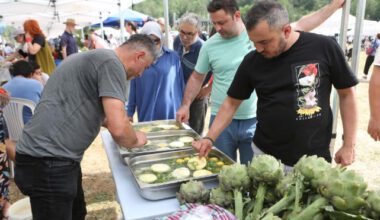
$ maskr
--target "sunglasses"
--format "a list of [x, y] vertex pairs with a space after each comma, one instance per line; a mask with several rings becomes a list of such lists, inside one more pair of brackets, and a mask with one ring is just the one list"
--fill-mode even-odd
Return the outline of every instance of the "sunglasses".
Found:
[[185, 35], [191, 37], [195, 36], [196, 32], [186, 32], [182, 30], [179, 30], [180, 34]]

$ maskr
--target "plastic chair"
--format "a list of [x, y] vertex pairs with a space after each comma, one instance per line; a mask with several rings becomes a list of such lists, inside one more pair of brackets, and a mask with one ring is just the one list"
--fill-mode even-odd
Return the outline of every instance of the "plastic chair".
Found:
[[[8, 104], [4, 107], [3, 111], [3, 115], [7, 126], [9, 136], [9, 140], [10, 139], [16, 143], [20, 138], [24, 127], [23, 112], [24, 107], [26, 107], [30, 109], [33, 115], [36, 104], [33, 101], [25, 99], [17, 98], [11, 98]], [[10, 177], [13, 178], [14, 176], [14, 166], [13, 161], [9, 161], [10, 167]]]

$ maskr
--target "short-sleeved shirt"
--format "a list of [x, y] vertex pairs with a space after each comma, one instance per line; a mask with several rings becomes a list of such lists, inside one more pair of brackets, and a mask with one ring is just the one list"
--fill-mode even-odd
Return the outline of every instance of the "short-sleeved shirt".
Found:
[[67, 56], [78, 52], [78, 50], [75, 38], [74, 38], [73, 34], [69, 33], [66, 31], [62, 34], [60, 44], [60, 48], [66, 47], [66, 52]]
[[44, 88], [41, 99], [35, 110], [34, 116], [25, 127], [21, 139], [18, 141], [16, 149], [17, 153], [29, 155], [36, 157], [56, 157], [69, 158], [78, 161], [82, 159], [84, 152], [96, 137], [99, 131], [105, 116], [101, 98], [104, 97], [111, 97], [125, 102], [125, 89], [126, 73], [124, 67], [113, 50], [99, 49], [72, 55], [63, 61], [55, 71]]
[[[34, 102], [36, 105], [39, 102], [43, 88], [42, 84], [38, 81], [34, 79], [22, 77], [23, 76], [15, 76], [2, 87], [5, 89], [9, 92], [11, 97], [20, 98], [30, 100]], [[25, 107], [23, 110], [23, 120], [25, 124], [32, 118], [32, 113], [30, 109]]]
[[[213, 82], [211, 96], [211, 114], [215, 116], [227, 95], [227, 91], [230, 86], [238, 68], [244, 57], [247, 53], [253, 50], [253, 46], [249, 39], [247, 32], [243, 31], [240, 35], [227, 39], [222, 38], [218, 32], [204, 43], [200, 51], [200, 52], [195, 69], [198, 73], [205, 74], [212, 71], [214, 77]], [[256, 117], [256, 95], [254, 92], [247, 101], [246, 99], [240, 106], [234, 115], [234, 119], [248, 119]]]
[[244, 59], [228, 92], [229, 96], [240, 100], [248, 99], [255, 89], [258, 97], [257, 112], [257, 125], [253, 141], [263, 152], [274, 156], [287, 165], [293, 166], [302, 155], [317, 155], [331, 161], [329, 149], [332, 133], [332, 112], [330, 106], [330, 96], [332, 85], [337, 89], [343, 89], [355, 86], [358, 82], [355, 76], [345, 60], [343, 52], [337, 43], [333, 39], [320, 35], [301, 32], [299, 38], [291, 48], [275, 58], [267, 59], [257, 52], [251, 52]]
[[[45, 45], [46, 40], [44, 36], [40, 35], [35, 35], [33, 39], [31, 43], [32, 43], [32, 45], [35, 43], [40, 45], [42, 49]], [[28, 60], [31, 61], [36, 61], [36, 54], [30, 54], [29, 52], [28, 56]]]

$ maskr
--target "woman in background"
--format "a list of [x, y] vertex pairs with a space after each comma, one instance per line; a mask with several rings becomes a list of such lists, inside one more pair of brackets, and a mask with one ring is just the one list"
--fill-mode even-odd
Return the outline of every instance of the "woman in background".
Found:
[[28, 60], [36, 62], [40, 65], [43, 72], [50, 74], [52, 74], [55, 69], [55, 65], [51, 50], [46, 40], [46, 38], [41, 29], [37, 21], [33, 19], [29, 19], [24, 22], [25, 42], [27, 46], [28, 52]]

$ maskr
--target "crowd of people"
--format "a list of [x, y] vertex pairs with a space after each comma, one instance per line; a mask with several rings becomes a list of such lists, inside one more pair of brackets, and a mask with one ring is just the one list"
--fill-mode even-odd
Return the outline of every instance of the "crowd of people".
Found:
[[[344, 0], [334, 0], [319, 10], [303, 17], [294, 23], [290, 23], [287, 11], [276, 1], [260, 1], [251, 8], [244, 23], [236, 0], [211, 0], [207, 7], [215, 32], [205, 41], [201, 36], [201, 20], [196, 13], [186, 13], [178, 21], [178, 36], [171, 42], [166, 42], [163, 20], [148, 21], [139, 31], [133, 22], [125, 22], [125, 28], [129, 35], [129, 40], [113, 49], [109, 48], [112, 37], [105, 39], [91, 29], [85, 43], [91, 51], [79, 52], [74, 33], [76, 24], [74, 19], [66, 19], [66, 27], [59, 42], [60, 62], [55, 62], [45, 37], [35, 20], [25, 20], [24, 29], [14, 31], [14, 38], [21, 45], [6, 58], [14, 62], [10, 69], [12, 77], [3, 87], [7, 92], [0, 94], [0, 101], [15, 97], [31, 100], [37, 104], [34, 115], [26, 109], [23, 114], [25, 125], [22, 136], [16, 145], [6, 146], [15, 161], [15, 182], [23, 194], [30, 196], [33, 219], [85, 219], [86, 205], [82, 185], [82, 174], [80, 164], [84, 153], [99, 132], [101, 126], [106, 127], [119, 145], [130, 148], [143, 146], [148, 140], [145, 133], [133, 130], [131, 123], [136, 117], [138, 122], [169, 119], [187, 123], [199, 134], [203, 134], [208, 106], [211, 100], [210, 128], [203, 138], [192, 143], [201, 156], [207, 156], [214, 145], [234, 160], [246, 164], [255, 156], [262, 154], [270, 154], [281, 160], [289, 171], [302, 155], [316, 155], [345, 166], [354, 163], [358, 114], [355, 87], [358, 81], [348, 64], [340, 47], [332, 38], [308, 32], [322, 23], [344, 4]], [[380, 50], [371, 51], [375, 65], [370, 84], [370, 99], [371, 117], [367, 132], [376, 140], [380, 140]], [[330, 94], [333, 85], [339, 94], [344, 134], [343, 144], [332, 159], [329, 149], [333, 119], [330, 107]], [[3, 200], [3, 216], [7, 217], [7, 185], [0, 185], [0, 195]], [[8, 140], [5, 122], [0, 117], [0, 141]], [[6, 101], [1, 103], [4, 108]]]

